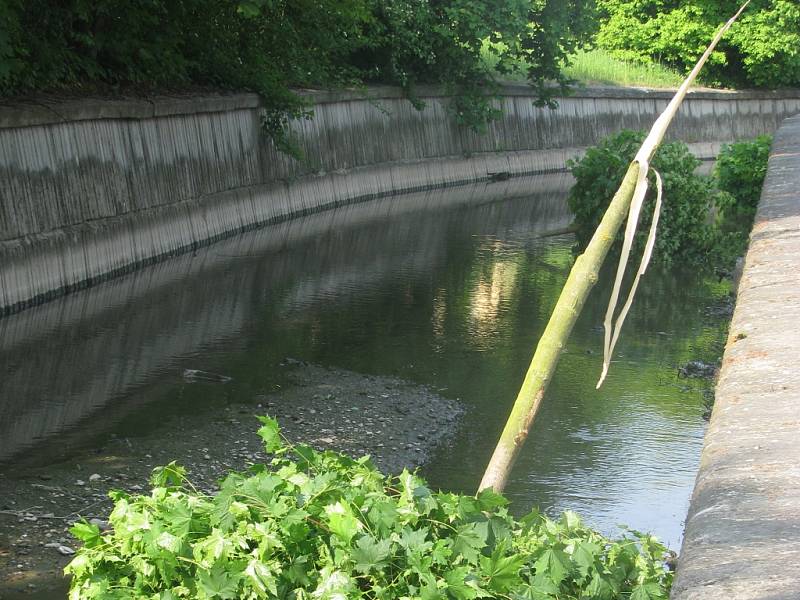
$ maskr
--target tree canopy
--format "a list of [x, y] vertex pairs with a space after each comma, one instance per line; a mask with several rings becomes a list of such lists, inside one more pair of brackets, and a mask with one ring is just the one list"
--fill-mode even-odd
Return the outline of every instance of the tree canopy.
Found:
[[[298, 87], [341, 86], [380, 82], [402, 86], [413, 100], [414, 85], [428, 83], [442, 84], [458, 98], [455, 115], [476, 128], [494, 115], [488, 99], [496, 89], [495, 76], [522, 62], [544, 103], [553, 92], [545, 81], [566, 82], [559, 69], [566, 56], [590, 36], [594, 0], [74, 0], [3, 0], [0, 4], [0, 95], [12, 95], [44, 90], [170, 89], [209, 86], [258, 92], [279, 119], [302, 114], [302, 103], [291, 90]], [[494, 69], [488, 67], [482, 55], [482, 48], [498, 60]], [[500, 43], [483, 48], [487, 39]]]
[[[718, 27], [736, 11], [742, 0], [597, 0], [602, 21], [596, 42], [618, 58], [643, 62], [654, 60], [687, 71], [702, 52]], [[774, 87], [800, 85], [800, 5], [794, 0], [752, 0], [746, 11], [723, 40], [707, 66], [703, 78], [707, 83], [737, 86]]]

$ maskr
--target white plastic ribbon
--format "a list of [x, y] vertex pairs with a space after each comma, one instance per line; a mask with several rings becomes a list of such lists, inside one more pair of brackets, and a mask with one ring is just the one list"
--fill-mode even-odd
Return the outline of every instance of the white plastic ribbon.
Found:
[[[656, 179], [656, 188], [657, 192], [651, 225], [639, 267], [624, 305], [612, 329], [613, 312], [616, 306], [626, 263], [633, 237], [628, 238], [628, 230], [626, 226], [626, 236], [623, 247], [623, 252], [627, 251], [624, 264], [621, 258], [612, 294], [612, 302], [608, 308], [604, 325], [605, 331], [604, 356], [602, 373], [596, 386], [597, 390], [602, 384], [607, 374], [614, 348], [618, 340], [622, 325], [632, 304], [641, 276], [644, 275], [651, 259], [656, 238], [657, 228], [662, 202], [663, 185], [661, 177], [657, 170], [652, 169]], [[633, 201], [636, 201], [641, 177], [637, 182], [637, 186], [629, 213], [628, 222], [632, 220]], [[637, 221], [644, 195], [647, 191], [647, 184], [645, 175], [644, 189], [635, 216]], [[646, 170], [640, 166], [640, 175]], [[635, 225], [632, 233], [635, 233]]]
[[651, 257], [661, 205], [662, 184], [660, 175], [656, 172], [657, 192], [656, 208], [640, 266], [625, 304], [615, 324], [613, 318], [619, 296], [620, 289], [636, 231], [642, 204], [647, 192], [647, 176], [650, 169], [650, 162], [691, 85], [720, 40], [748, 5], [751, 0], [747, 0], [732, 18], [727, 21], [714, 38], [691, 72], [684, 81], [664, 111], [657, 119], [634, 159], [639, 166], [638, 178], [629, 209], [624, 239], [616, 276], [604, 323], [604, 356], [602, 372], [596, 387], [601, 386], [608, 372], [614, 347], [619, 336], [620, 330], [632, 302], [640, 277], [645, 271]]

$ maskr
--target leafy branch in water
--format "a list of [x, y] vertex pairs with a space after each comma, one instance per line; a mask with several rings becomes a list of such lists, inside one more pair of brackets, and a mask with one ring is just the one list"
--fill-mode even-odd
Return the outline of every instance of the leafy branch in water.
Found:
[[672, 577], [661, 560], [666, 549], [651, 536], [633, 532], [613, 541], [586, 527], [574, 513], [567, 512], [556, 522], [535, 511], [517, 521], [508, 513], [508, 500], [488, 489], [474, 496], [432, 491], [422, 478], [406, 471], [395, 477], [379, 473], [366, 457], [357, 460], [332, 452], [319, 452], [307, 446], [287, 444], [273, 418], [261, 417], [260, 435], [273, 458], [268, 465], [254, 465], [247, 473], [229, 473], [215, 495], [196, 492], [182, 467], [174, 463], [154, 470], [150, 495], [110, 494], [115, 501], [108, 532], [82, 521], [71, 532], [84, 543], [65, 571], [72, 576], [70, 599], [197, 598], [271, 598], [337, 600], [348, 598], [382, 599], [471, 600], [478, 598], [560, 599], [595, 598], [667, 599]]
[[657, 192], [652, 223], [639, 267], [636, 272], [627, 298], [615, 321], [614, 314], [630, 251], [634, 241], [641, 209], [648, 190], [648, 178], [651, 168], [650, 164], [687, 92], [716, 46], [751, 1], [746, 0], [734, 16], [721, 27], [665, 109], [656, 120], [636, 154], [602, 218], [584, 253], [576, 259], [546, 327], [541, 336], [508, 419], [481, 481], [479, 489], [491, 488], [499, 491], [503, 489], [518, 455], [534, 421], [567, 339], [598, 276], [600, 268], [624, 220], [627, 221], [616, 275], [604, 323], [605, 332], [603, 369], [597, 386], [601, 385], [608, 371], [614, 346], [642, 275], [648, 266], [656, 234], [662, 188], [662, 178], [655, 173]]

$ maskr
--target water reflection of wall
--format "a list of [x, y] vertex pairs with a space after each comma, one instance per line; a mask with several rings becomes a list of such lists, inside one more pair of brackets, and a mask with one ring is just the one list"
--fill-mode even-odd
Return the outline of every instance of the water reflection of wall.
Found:
[[[113, 427], [114, 423], [154, 398], [143, 390], [159, 379], [179, 377], [182, 361], [238, 337], [271, 303], [287, 318], [326, 298], [333, 298], [341, 287], [353, 290], [378, 282], [399, 268], [425, 272], [444, 259], [444, 240], [449, 229], [505, 235], [517, 228], [546, 232], [566, 226], [570, 219], [563, 200], [570, 178], [560, 174], [453, 188], [367, 202], [271, 226], [153, 266], [77, 294], [0, 320], [0, 461], [6, 461], [35, 444], [59, 436], [89, 437]], [[501, 198], [517, 198], [498, 203]]]

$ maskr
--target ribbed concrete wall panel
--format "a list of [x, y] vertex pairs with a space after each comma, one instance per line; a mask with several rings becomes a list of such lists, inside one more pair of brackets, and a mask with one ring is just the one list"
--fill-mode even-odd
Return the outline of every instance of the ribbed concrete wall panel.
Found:
[[[277, 151], [260, 127], [261, 115], [257, 97], [249, 94], [143, 100], [92, 100], [0, 106], [0, 314], [14, 311], [59, 294], [264, 223], [368, 198], [483, 179], [498, 171], [520, 174], [563, 168], [565, 159], [621, 128], [647, 129], [669, 100], [670, 93], [641, 90], [589, 89], [559, 100], [558, 111], [534, 106], [530, 91], [523, 86], [508, 86], [498, 103], [504, 114], [481, 135], [456, 124], [449, 98], [436, 89], [418, 90], [425, 108], [419, 112], [393, 88], [372, 88], [363, 93], [313, 93], [314, 119], [294, 121], [291, 132], [305, 155], [301, 162]], [[670, 133], [706, 153], [723, 143], [774, 131], [783, 118], [800, 111], [800, 92], [768, 93], [692, 92]]]

